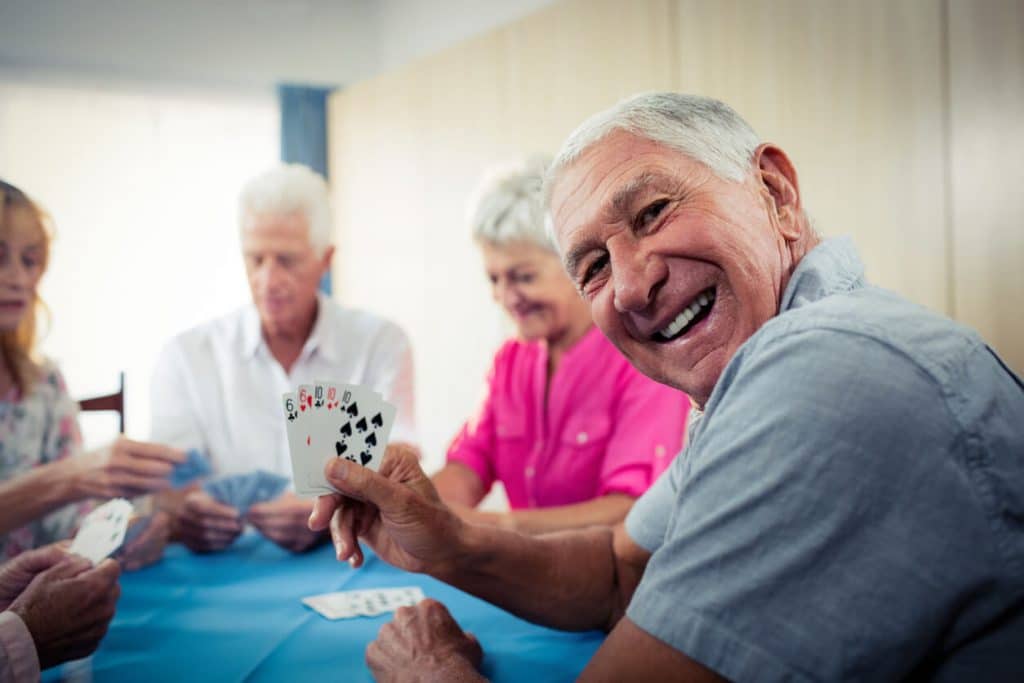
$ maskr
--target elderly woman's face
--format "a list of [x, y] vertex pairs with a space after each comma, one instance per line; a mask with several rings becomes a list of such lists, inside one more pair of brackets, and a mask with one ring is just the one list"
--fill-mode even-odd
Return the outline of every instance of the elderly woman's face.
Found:
[[565, 273], [558, 256], [547, 249], [528, 242], [517, 242], [501, 245], [482, 242], [481, 249], [486, 273], [491, 285], [493, 299], [502, 306], [516, 325], [519, 336], [525, 340], [556, 339], [570, 329], [578, 326], [580, 315], [587, 316], [586, 307], [582, 306], [578, 295]]
[[596, 324], [638, 369], [656, 380], [681, 389], [703, 406], [724, 368], [741, 344], [777, 312], [787, 271], [792, 263], [781, 226], [792, 219], [788, 212], [778, 213], [761, 174], [751, 174], [744, 182], [731, 182], [715, 176], [707, 167], [674, 150], [618, 130], [588, 150], [562, 173], [553, 189], [551, 207], [558, 242], [568, 274], [589, 305]]
[[33, 211], [25, 206], [8, 209], [4, 222], [4, 228], [0, 236], [0, 331], [15, 330], [34, 304], [37, 287], [45, 267], [46, 238]]
[[264, 328], [268, 333], [287, 332], [301, 332], [315, 308], [319, 283], [330, 264], [330, 248], [322, 255], [310, 244], [308, 222], [303, 214], [249, 214], [243, 219], [242, 246], [247, 276], [253, 300]]

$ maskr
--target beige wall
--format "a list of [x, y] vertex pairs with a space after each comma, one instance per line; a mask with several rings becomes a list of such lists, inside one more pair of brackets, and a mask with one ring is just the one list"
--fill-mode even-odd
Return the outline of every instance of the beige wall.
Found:
[[401, 323], [412, 335], [418, 366], [418, 416], [429, 458], [438, 463], [445, 443], [475, 404], [491, 354], [509, 330], [489, 299], [478, 258], [466, 232], [465, 202], [482, 172], [493, 163], [539, 152], [551, 152], [581, 119], [631, 93], [655, 89], [675, 89], [720, 97], [736, 107], [762, 135], [789, 151], [797, 167], [808, 207], [825, 235], [852, 234], [874, 281], [979, 328], [1018, 370], [1024, 369], [1024, 316], [1001, 313], [994, 304], [1024, 298], [1024, 277], [1014, 265], [1023, 262], [1021, 193], [1003, 197], [1020, 186], [1019, 156], [1024, 116], [1021, 2], [973, 3], [937, 0], [649, 0], [626, 3], [613, 0], [566, 0], [526, 19], [337, 94], [331, 99], [331, 166], [341, 247], [336, 266], [337, 293], [344, 302], [380, 311]]

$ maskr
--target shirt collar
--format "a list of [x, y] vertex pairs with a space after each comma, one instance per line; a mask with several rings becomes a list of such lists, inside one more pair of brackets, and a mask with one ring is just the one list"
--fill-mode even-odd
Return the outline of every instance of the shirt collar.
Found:
[[852, 291], [865, 285], [864, 267], [849, 237], [841, 237], [826, 240], [814, 248], [801, 259], [788, 284], [782, 298], [779, 313], [811, 303], [837, 293]]
[[[304, 346], [300, 357], [306, 357], [315, 352], [322, 354], [328, 361], [337, 362], [336, 326], [335, 321], [336, 313], [335, 308], [324, 293], [317, 293], [317, 316], [312, 330]], [[245, 312], [242, 330], [242, 350], [246, 358], [253, 358], [261, 347], [265, 347], [258, 312], [253, 304], [249, 304]]]

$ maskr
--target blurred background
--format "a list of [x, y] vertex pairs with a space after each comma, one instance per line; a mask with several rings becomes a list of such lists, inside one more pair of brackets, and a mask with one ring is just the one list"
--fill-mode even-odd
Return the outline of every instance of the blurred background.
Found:
[[466, 203], [483, 172], [498, 163], [557, 150], [560, 141], [585, 117], [636, 91], [679, 90], [719, 97], [734, 106], [762, 135], [788, 151], [800, 175], [805, 203], [824, 235], [852, 235], [874, 281], [977, 329], [1019, 374], [1024, 366], [1024, 238], [1024, 0], [354, 0], [177, 0], [1, 0], [0, 5], [0, 175], [40, 199], [58, 227], [52, 264], [42, 290], [54, 317], [42, 348], [62, 365], [74, 397], [112, 391], [122, 370], [127, 375], [127, 434], [144, 439], [149, 433], [149, 377], [156, 355], [169, 336], [244, 303], [248, 297], [237, 241], [236, 198], [243, 181], [276, 160], [303, 161], [326, 172], [333, 191], [337, 252], [330, 287], [342, 303], [379, 312], [401, 324], [412, 337], [417, 368], [417, 418], [428, 465], [439, 466], [448, 441], [476, 404], [493, 351], [511, 330], [493, 304], [465, 219]]

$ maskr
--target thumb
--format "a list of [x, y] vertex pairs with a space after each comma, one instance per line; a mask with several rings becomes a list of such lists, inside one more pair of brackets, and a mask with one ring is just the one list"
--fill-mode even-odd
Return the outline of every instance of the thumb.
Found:
[[331, 461], [324, 469], [325, 479], [340, 492], [351, 497], [371, 503], [386, 514], [390, 511], [396, 510], [409, 495], [408, 489], [400, 483], [391, 480], [365, 467], [338, 458]]

